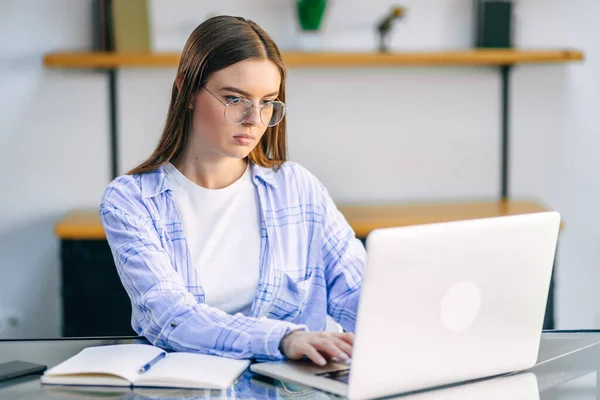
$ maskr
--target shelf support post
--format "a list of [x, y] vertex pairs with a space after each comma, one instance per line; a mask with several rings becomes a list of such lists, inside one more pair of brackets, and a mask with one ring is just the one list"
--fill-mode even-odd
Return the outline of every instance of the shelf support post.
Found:
[[501, 182], [500, 189], [501, 199], [505, 201], [509, 199], [509, 148], [510, 144], [509, 137], [510, 111], [509, 107], [510, 87], [510, 74], [512, 67], [511, 65], [503, 65], [500, 67], [501, 77], [501, 160]]
[[118, 107], [117, 96], [117, 78], [115, 68], [107, 69], [108, 79], [109, 121], [110, 135], [110, 154], [111, 176], [111, 180], [115, 178], [119, 175], [118, 158], [118, 114], [117, 105]]

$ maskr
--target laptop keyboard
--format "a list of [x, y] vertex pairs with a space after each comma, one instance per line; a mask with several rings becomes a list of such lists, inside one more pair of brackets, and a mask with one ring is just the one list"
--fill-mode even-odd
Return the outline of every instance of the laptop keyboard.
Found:
[[350, 369], [344, 369], [346, 370], [341, 370], [326, 372], [318, 373], [315, 375], [330, 379], [347, 384], [348, 382], [349, 377], [350, 373]]

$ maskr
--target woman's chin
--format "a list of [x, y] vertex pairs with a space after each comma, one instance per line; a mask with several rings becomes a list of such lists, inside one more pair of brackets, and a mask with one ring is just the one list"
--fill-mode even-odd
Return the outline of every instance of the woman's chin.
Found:
[[231, 148], [223, 152], [227, 157], [237, 159], [245, 159], [250, 153], [252, 149], [250, 148], [235, 148], [231, 149]]

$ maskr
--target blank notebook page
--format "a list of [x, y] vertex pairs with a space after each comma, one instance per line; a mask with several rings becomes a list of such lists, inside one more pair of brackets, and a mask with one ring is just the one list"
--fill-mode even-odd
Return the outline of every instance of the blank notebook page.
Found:
[[180, 385], [185, 387], [206, 388], [227, 388], [243, 373], [250, 363], [248, 360], [239, 360], [201, 354], [191, 353], [169, 353], [166, 358], [156, 364], [148, 371], [138, 376], [136, 381], [136, 385], [143, 386], [144, 382], [153, 383], [161, 383], [166, 386], [175, 386]]
[[61, 364], [47, 371], [45, 375], [88, 374], [108, 374], [120, 376], [130, 381], [135, 380], [138, 375], [138, 369], [164, 351], [150, 345], [132, 344], [124, 345], [104, 346], [87, 348], [75, 356]]

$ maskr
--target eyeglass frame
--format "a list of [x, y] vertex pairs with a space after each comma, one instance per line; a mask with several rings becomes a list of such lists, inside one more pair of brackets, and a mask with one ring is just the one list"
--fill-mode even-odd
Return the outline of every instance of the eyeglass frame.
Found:
[[[234, 125], [240, 125], [247, 121], [250, 117], [255, 108], [259, 108], [259, 118], [262, 124], [268, 127], [274, 127], [283, 121], [287, 112], [287, 105], [283, 102], [279, 100], [270, 101], [267, 103], [258, 106], [253, 103], [248, 99], [240, 98], [243, 101], [250, 103], [252, 107], [249, 110], [245, 119], [238, 123], [233, 123], [227, 119], [226, 113], [229, 106], [235, 100], [231, 100], [226, 103], [222, 101], [219, 97], [209, 90], [206, 85], [201, 86], [224, 106], [225, 106], [224, 113], [224, 117], [229, 124]], [[280, 121], [273, 125], [269, 125], [264, 123], [262, 116], [262, 112], [264, 108], [268, 106], [273, 104], [275, 102], [281, 103], [283, 106], [283, 115]]]

